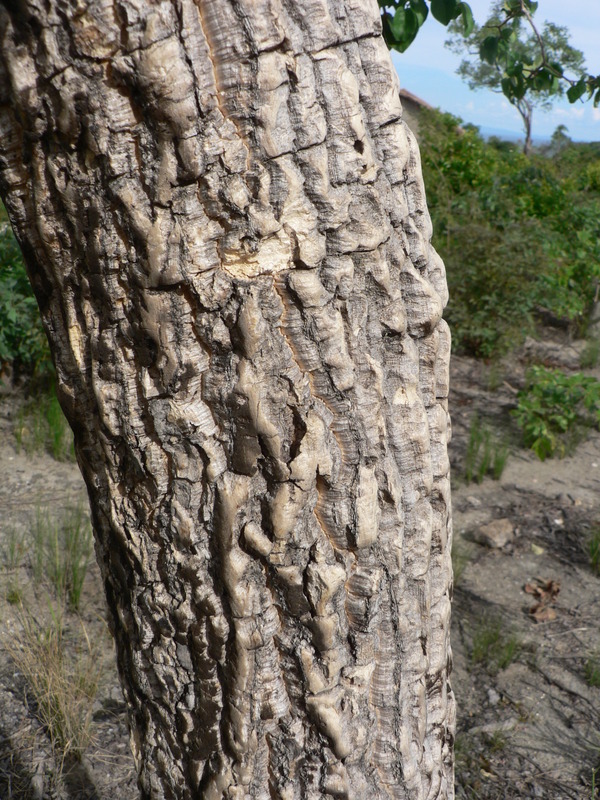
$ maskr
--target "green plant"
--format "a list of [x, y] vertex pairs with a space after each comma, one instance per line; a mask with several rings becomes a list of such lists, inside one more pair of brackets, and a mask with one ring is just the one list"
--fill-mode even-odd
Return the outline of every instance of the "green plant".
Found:
[[505, 748], [507, 743], [507, 739], [505, 734], [501, 731], [494, 731], [487, 739], [488, 751], [492, 754], [502, 752]]
[[5, 211], [0, 206], [0, 366], [10, 363], [17, 374], [24, 373], [49, 374], [52, 369], [47, 342], [41, 323], [38, 308], [25, 269], [20, 251], [9, 224], [5, 220]]
[[23, 531], [19, 531], [15, 526], [8, 526], [4, 532], [4, 540], [2, 544], [1, 551], [3, 564], [8, 578], [5, 595], [6, 600], [11, 604], [15, 605], [21, 601], [22, 595], [19, 578], [19, 573], [25, 551], [25, 535]]
[[590, 565], [593, 572], [600, 576], [600, 528], [595, 528], [590, 535], [588, 545]]
[[455, 536], [452, 543], [451, 557], [453, 572], [453, 583], [455, 587], [459, 584], [463, 573], [472, 556], [472, 549], [466, 545], [463, 540]]
[[523, 432], [525, 446], [531, 448], [542, 461], [557, 452], [561, 455], [565, 454], [567, 441], [565, 435], [574, 432], [578, 426], [600, 423], [600, 382], [594, 378], [578, 373], [568, 375], [559, 370], [546, 368], [542, 366], [534, 366], [528, 371], [526, 388], [518, 394], [518, 407], [512, 412]]
[[584, 665], [584, 673], [586, 681], [590, 687], [600, 687], [600, 661], [597, 655], [591, 655], [586, 661]]
[[429, 110], [419, 116], [419, 130], [425, 182], [428, 188], [428, 203], [434, 227], [434, 244], [445, 261], [451, 298], [445, 313], [453, 333], [453, 349], [484, 358], [496, 358], [516, 347], [528, 333], [533, 332], [541, 311], [576, 330], [584, 327], [595, 297], [600, 275], [600, 203], [597, 194], [584, 189], [580, 179], [587, 166], [598, 162], [598, 147], [569, 142], [552, 158], [534, 154], [527, 158], [511, 144], [484, 141], [474, 127], [462, 125], [456, 117]]
[[21, 564], [25, 549], [25, 533], [12, 525], [8, 525], [4, 531], [4, 539], [0, 550], [4, 567], [9, 572], [16, 570]]
[[79, 758], [91, 741], [92, 708], [97, 694], [100, 672], [99, 654], [91, 644], [82, 622], [80, 634], [67, 637], [64, 621], [64, 609], [50, 606], [49, 613], [40, 618], [36, 618], [22, 606], [18, 618], [19, 632], [9, 638], [5, 636], [5, 643], [8, 653], [23, 676], [35, 702], [35, 710], [39, 720], [48, 734], [59, 768], [67, 756]]
[[476, 413], [471, 421], [467, 451], [465, 457], [465, 479], [468, 484], [473, 481], [480, 483], [486, 475], [490, 474], [494, 480], [499, 480], [503, 472], [508, 456], [509, 449], [507, 444], [499, 440], [497, 436], [486, 426], [481, 424], [479, 417]]
[[74, 459], [73, 436], [56, 397], [54, 390], [50, 388], [47, 392], [41, 394], [21, 408], [16, 419], [14, 430], [18, 450], [23, 450], [28, 454], [43, 451], [49, 452], [55, 459], [61, 461]]
[[92, 556], [92, 536], [91, 527], [81, 505], [67, 509], [57, 518], [53, 518], [47, 509], [43, 511], [38, 507], [32, 529], [32, 548], [31, 555], [33, 574], [36, 581], [47, 579], [53, 587], [57, 597], [66, 601], [71, 609], [78, 610], [85, 578]]
[[581, 354], [580, 361], [580, 365], [582, 369], [589, 369], [597, 366], [600, 358], [600, 339], [596, 338], [593, 338], [586, 341], [586, 344]]
[[516, 659], [521, 649], [519, 641], [514, 634], [506, 632], [500, 620], [496, 618], [486, 617], [480, 623], [473, 633], [471, 656], [472, 664], [482, 664], [492, 674], [505, 668]]

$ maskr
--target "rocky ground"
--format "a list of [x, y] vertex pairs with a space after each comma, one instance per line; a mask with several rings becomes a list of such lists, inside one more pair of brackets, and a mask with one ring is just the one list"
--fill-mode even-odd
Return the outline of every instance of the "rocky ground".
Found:
[[[594, 771], [600, 764], [600, 687], [600, 653], [600, 579], [590, 568], [588, 539], [600, 525], [600, 434], [592, 431], [569, 457], [541, 462], [519, 447], [511, 412], [529, 360], [572, 369], [577, 368], [582, 345], [547, 339], [529, 343], [518, 357], [494, 369], [467, 358], [453, 358], [452, 374], [454, 519], [456, 580], [453, 623], [454, 685], [458, 701], [457, 762], [457, 797], [473, 799], [532, 798], [591, 800], [599, 795], [594, 788]], [[99, 686], [83, 707], [83, 722], [91, 740], [81, 761], [71, 755], [57, 766], [59, 748], [38, 722], [39, 710], [23, 673], [10, 654], [19, 655], [24, 625], [36, 623], [34, 632], [44, 643], [52, 630], [54, 601], [48, 587], [31, 581], [31, 565], [17, 554], [10, 560], [11, 542], [19, 545], [18, 532], [33, 528], [42, 508], [57, 514], [84, 501], [83, 484], [75, 465], [17, 451], [13, 430], [19, 395], [5, 394], [0, 400], [0, 548], [3, 554], [0, 592], [0, 798], [107, 800], [136, 797], [134, 770], [129, 750], [124, 708], [102, 612], [100, 579], [95, 565], [88, 571], [80, 605], [80, 618], [67, 614], [60, 632], [73, 646]], [[513, 443], [502, 478], [467, 484], [464, 479], [465, 456], [475, 412], [499, 440]], [[24, 618], [17, 599], [34, 612]]]

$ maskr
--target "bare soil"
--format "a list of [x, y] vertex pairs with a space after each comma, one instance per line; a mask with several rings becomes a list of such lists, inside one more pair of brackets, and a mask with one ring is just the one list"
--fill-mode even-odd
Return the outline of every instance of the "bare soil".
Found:
[[[589, 665], [600, 664], [600, 577], [590, 569], [589, 537], [600, 525], [600, 433], [591, 430], [569, 457], [541, 462], [518, 445], [518, 433], [510, 414], [523, 381], [527, 362], [532, 359], [566, 369], [577, 369], [583, 343], [572, 343], [552, 332], [544, 341], [532, 342], [502, 367], [490, 367], [471, 359], [454, 357], [452, 367], [452, 446], [454, 525], [457, 570], [453, 622], [453, 684], [458, 700], [456, 797], [477, 800], [532, 798], [591, 800], [599, 797], [593, 777], [600, 764], [600, 687], [589, 685]], [[59, 771], [50, 738], [38, 720], [34, 699], [9, 652], [20, 631], [19, 606], [9, 603], [11, 585], [30, 586], [30, 568], [25, 557], [18, 568], [0, 571], [0, 794], [1, 800], [108, 800], [137, 797], [135, 771], [129, 749], [125, 710], [104, 618], [101, 583], [96, 565], [89, 569], [79, 613], [91, 644], [102, 647], [99, 691], [91, 707], [91, 742], [81, 760], [67, 759]], [[86, 494], [75, 463], [59, 463], [43, 453], [32, 456], [17, 451], [12, 425], [22, 397], [13, 391], [0, 398], [0, 547], [5, 547], [11, 532], [31, 527], [37, 508], [59, 509], [77, 504]], [[501, 480], [466, 484], [462, 476], [472, 420], [474, 413], [513, 445]], [[473, 535], [484, 523], [507, 518], [516, 530], [514, 540], [498, 550], [474, 543]], [[550, 621], [536, 622], [530, 611], [537, 599], [523, 590], [526, 585], [551, 586], [555, 592], [548, 602]], [[50, 602], [43, 587], [23, 588], [21, 600], [42, 620]], [[493, 643], [481, 652], [481, 642], [496, 632], [500, 656], [494, 660]], [[81, 635], [74, 617], [66, 626], [66, 635]]]

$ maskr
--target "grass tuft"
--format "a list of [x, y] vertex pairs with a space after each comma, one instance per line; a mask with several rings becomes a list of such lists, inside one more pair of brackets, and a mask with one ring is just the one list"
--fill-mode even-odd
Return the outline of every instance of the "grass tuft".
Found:
[[455, 587], [459, 584], [463, 573], [472, 556], [472, 548], [465, 544], [463, 540], [455, 536], [452, 542], [452, 549], [451, 553], [453, 573], [453, 583]]
[[593, 338], [586, 341], [586, 344], [580, 356], [580, 365], [582, 369], [590, 369], [597, 366], [600, 358], [600, 339], [597, 338]]
[[18, 451], [22, 450], [29, 455], [41, 452], [47, 452], [52, 455], [55, 460], [62, 461], [74, 460], [74, 449], [72, 433], [56, 397], [53, 389], [28, 403], [20, 410], [15, 423], [14, 432]]
[[32, 534], [31, 559], [34, 577], [37, 582], [47, 579], [52, 586], [57, 597], [66, 601], [71, 610], [78, 610], [85, 577], [92, 559], [93, 541], [91, 527], [81, 505], [71, 508], [65, 509], [60, 517], [54, 519], [47, 510], [37, 509]]
[[600, 575], [600, 527], [593, 529], [589, 538], [588, 547], [590, 567], [595, 574]]
[[600, 659], [597, 654], [596, 654], [589, 657], [584, 664], [584, 671], [585, 679], [589, 686], [594, 687], [600, 687]]
[[476, 629], [473, 635], [471, 657], [472, 664], [482, 664], [490, 674], [494, 674], [510, 665], [519, 655], [521, 646], [516, 636], [512, 633], [507, 633], [504, 629], [501, 621], [496, 618], [484, 618]]
[[490, 428], [482, 424], [477, 414], [472, 417], [465, 461], [464, 475], [467, 483], [475, 482], [481, 483], [488, 474], [495, 480], [500, 480], [505, 467], [509, 452], [508, 445], [499, 439]]
[[58, 764], [63, 764], [66, 757], [79, 759], [91, 741], [92, 708], [97, 694], [100, 675], [100, 660], [96, 651], [91, 644], [83, 623], [79, 633], [66, 636], [64, 608], [50, 606], [48, 614], [41, 619], [35, 617], [21, 605], [17, 620], [17, 628], [10, 639], [5, 636], [5, 646], [15, 665], [25, 680], [27, 691], [31, 693], [36, 715], [48, 735]]

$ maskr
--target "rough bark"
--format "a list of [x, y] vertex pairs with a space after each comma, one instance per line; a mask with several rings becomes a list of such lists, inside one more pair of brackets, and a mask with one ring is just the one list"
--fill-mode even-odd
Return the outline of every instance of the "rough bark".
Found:
[[449, 687], [450, 489], [446, 451], [449, 335], [441, 316], [447, 294], [443, 266], [430, 244], [431, 232], [415, 139], [402, 121], [396, 78], [381, 35], [377, 4], [362, 0], [5, 0], [0, 6], [0, 188], [25, 256], [55, 358], [60, 402], [75, 432], [77, 457], [87, 484], [143, 799], [451, 798], [454, 701]]

